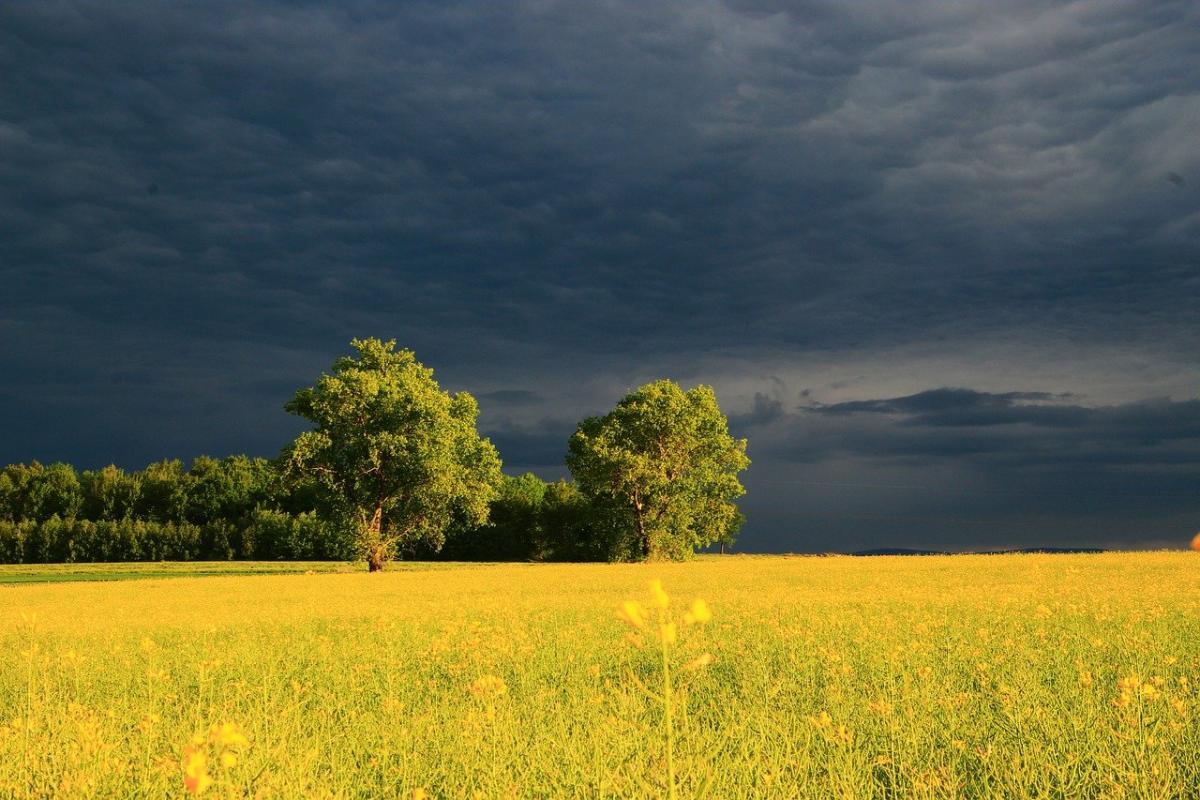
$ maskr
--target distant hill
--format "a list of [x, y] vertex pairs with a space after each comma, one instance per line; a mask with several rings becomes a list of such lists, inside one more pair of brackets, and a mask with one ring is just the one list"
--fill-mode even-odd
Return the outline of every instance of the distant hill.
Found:
[[1001, 550], [980, 551], [981, 554], [1031, 553], [1061, 554], [1084, 553], [1102, 553], [1107, 551], [1102, 548], [1085, 548], [1081, 547], [1069, 548], [1039, 547], [1041, 548], [1028, 548]]
[[[1036, 547], [1025, 548], [994, 550], [970, 551], [958, 554], [1016, 554], [1021, 553], [1034, 554], [1038, 553], [1049, 554], [1103, 553], [1107, 551], [1101, 548], [1071, 548]], [[951, 555], [956, 554], [946, 551], [904, 548], [875, 548], [846, 553], [851, 556], [898, 556]]]
[[944, 551], [929, 550], [902, 548], [878, 548], [852, 552], [847, 555], [854, 556], [882, 556], [905, 555], [950, 555], [951, 553]]

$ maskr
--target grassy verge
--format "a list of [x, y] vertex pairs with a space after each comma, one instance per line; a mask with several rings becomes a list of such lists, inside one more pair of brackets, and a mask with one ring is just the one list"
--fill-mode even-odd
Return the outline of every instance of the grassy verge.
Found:
[[[271, 575], [351, 573], [365, 571], [365, 564], [352, 562], [250, 561], [219, 561], [215, 562], [154, 562], [0, 565], [0, 585], [9, 584], [136, 580], [141, 579]], [[486, 566], [482, 564], [458, 564], [450, 562], [395, 562], [388, 565], [388, 571], [394, 572], [468, 568]]]

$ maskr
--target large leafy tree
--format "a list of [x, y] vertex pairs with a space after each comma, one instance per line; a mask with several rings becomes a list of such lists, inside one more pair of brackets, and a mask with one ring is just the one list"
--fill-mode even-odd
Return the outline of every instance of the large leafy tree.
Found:
[[500, 461], [494, 446], [477, 432], [478, 405], [466, 391], [452, 396], [439, 388], [431, 370], [417, 362], [412, 351], [395, 349], [395, 342], [370, 338], [350, 342], [359, 356], [339, 358], [314, 386], [299, 390], [284, 408], [312, 422], [316, 428], [301, 434], [283, 455], [290, 475], [316, 482], [328, 495], [333, 507], [353, 525], [357, 541], [372, 573], [403, 548], [427, 547], [440, 550], [448, 526], [456, 520], [485, 524], [500, 481]]
[[730, 541], [743, 520], [733, 500], [745, 493], [737, 474], [749, 465], [745, 439], [733, 440], [712, 388], [703, 385], [685, 392], [672, 381], [662, 380], [646, 385], [622, 399], [610, 413], [582, 421], [570, 441], [567, 464], [581, 492], [600, 509], [606, 507], [623, 522], [624, 542], [613, 542], [617, 557], [681, 559], [710, 544]]

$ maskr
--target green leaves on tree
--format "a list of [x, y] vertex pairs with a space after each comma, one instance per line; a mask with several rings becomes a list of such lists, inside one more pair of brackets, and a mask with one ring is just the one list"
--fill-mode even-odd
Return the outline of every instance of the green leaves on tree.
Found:
[[431, 370], [418, 363], [411, 350], [395, 350], [395, 340], [385, 342], [374, 338], [350, 342], [358, 357], [341, 357], [313, 386], [299, 390], [284, 408], [314, 423], [314, 429], [301, 434], [283, 456], [289, 473], [322, 486], [353, 530], [371, 571], [379, 569], [400, 551], [421, 545], [439, 550], [451, 521], [487, 522], [489, 502], [495, 498], [500, 480], [500, 459], [491, 442], [479, 436], [476, 426], [478, 409], [475, 399], [464, 391], [452, 396], [439, 388]]
[[703, 385], [686, 392], [670, 380], [662, 380], [645, 385], [623, 399], [607, 415], [583, 420], [570, 440], [567, 464], [582, 493], [600, 507], [607, 505], [620, 520], [628, 542], [626, 549], [631, 556], [654, 559], [682, 559], [711, 544], [731, 542], [743, 519], [733, 501], [745, 492], [737, 474], [749, 466], [745, 439], [733, 440], [712, 388]]

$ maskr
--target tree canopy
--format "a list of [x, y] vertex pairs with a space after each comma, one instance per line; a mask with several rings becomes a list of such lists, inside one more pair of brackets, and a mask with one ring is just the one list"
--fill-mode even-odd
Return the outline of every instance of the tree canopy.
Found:
[[285, 408], [315, 424], [315, 429], [302, 433], [283, 455], [290, 475], [313, 481], [327, 493], [333, 505], [354, 528], [359, 546], [372, 572], [378, 570], [401, 549], [423, 545], [436, 551], [443, 544], [446, 530], [456, 520], [483, 525], [500, 482], [500, 459], [493, 445], [477, 432], [478, 405], [466, 391], [451, 395], [441, 390], [429, 369], [417, 362], [412, 350], [395, 350], [395, 342], [369, 338], [350, 342], [359, 356], [339, 358], [314, 386], [299, 390]]
[[712, 388], [702, 385], [685, 392], [671, 380], [661, 380], [646, 385], [622, 399], [608, 415], [584, 419], [570, 439], [567, 464], [581, 492], [601, 508], [608, 506], [624, 536], [627, 558], [680, 559], [716, 542], [730, 542], [743, 520], [733, 501], [745, 492], [737, 474], [749, 466], [745, 439], [733, 440]]

